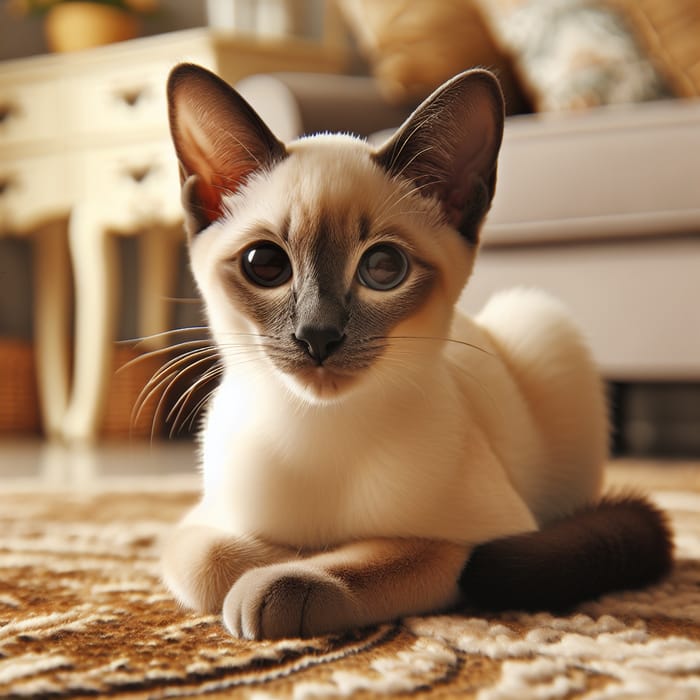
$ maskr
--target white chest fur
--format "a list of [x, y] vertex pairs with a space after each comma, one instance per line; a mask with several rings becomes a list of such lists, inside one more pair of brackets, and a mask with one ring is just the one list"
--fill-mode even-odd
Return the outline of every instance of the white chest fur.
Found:
[[187, 519], [242, 535], [253, 534], [297, 546], [317, 547], [368, 536], [415, 536], [473, 542], [532, 528], [594, 499], [598, 494], [605, 455], [606, 428], [604, 402], [595, 370], [576, 333], [558, 305], [539, 293], [516, 291], [496, 297], [475, 322], [458, 317], [452, 332], [464, 340], [475, 340], [489, 352], [476, 354], [465, 345], [451, 344], [432, 373], [420, 382], [408, 381], [389, 396], [371, 386], [336, 405], [302, 406], [272, 371], [230, 373], [214, 397], [203, 436], [204, 497]]
[[229, 374], [212, 402], [203, 440], [205, 495], [192, 519], [240, 534], [256, 534], [269, 540], [304, 547], [318, 547], [358, 538], [380, 536], [414, 536], [472, 542], [534, 527], [535, 519], [511, 484], [506, 467], [484, 436], [484, 425], [471, 414], [472, 410], [445, 364], [417, 386], [410, 382], [384, 401], [368, 388], [336, 405], [299, 407], [298, 399], [288, 395], [275, 376]]

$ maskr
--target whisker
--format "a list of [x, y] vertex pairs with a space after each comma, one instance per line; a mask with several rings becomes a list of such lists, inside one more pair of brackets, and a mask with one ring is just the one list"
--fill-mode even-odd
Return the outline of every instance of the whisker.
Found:
[[[458, 364], [454, 367], [469, 380], [473, 382], [484, 394], [495, 408], [500, 411], [500, 407], [494, 396], [488, 389], [486, 385], [476, 375], [463, 365]], [[411, 368], [410, 364], [404, 361], [400, 354], [397, 358], [395, 349], [387, 359], [389, 364], [396, 367], [404, 367]], [[416, 388], [419, 388], [417, 382], [411, 372], [397, 376], [389, 375], [389, 379], [394, 380], [402, 384], [410, 380]], [[397, 348], [399, 353], [403, 353], [403, 357], [414, 357], [419, 354], [409, 349], [401, 348]], [[474, 347], [471, 343], [469, 347]], [[477, 347], [475, 349], [482, 349]]]
[[162, 365], [153, 375], [147, 384], [157, 380], [166, 372], [180, 365], [184, 365], [191, 360], [209, 354], [213, 355], [216, 354], [216, 346], [207, 345], [206, 347], [200, 348], [196, 348], [180, 354], [172, 358]]
[[[209, 382], [219, 377], [223, 374], [223, 369], [220, 365], [216, 365], [210, 368], [199, 377], [195, 381], [190, 387], [179, 396], [177, 400], [173, 405], [165, 419], [166, 424], [172, 422], [170, 430], [170, 437], [173, 437], [180, 424], [180, 419], [184, 410], [187, 406], [187, 402], [195, 391], [204, 386]], [[204, 396], [207, 400], [213, 392], [213, 389]], [[201, 402], [197, 401], [197, 407]]]
[[[185, 403], [190, 395], [205, 381], [207, 380], [207, 375], [211, 368], [195, 380], [193, 384], [186, 389], [178, 398], [166, 417], [166, 422], [169, 422], [179, 407]], [[197, 367], [212, 358], [206, 357], [186, 368], [188, 371]], [[178, 377], [182, 375], [182, 370], [178, 373]]]
[[[199, 357], [204, 356], [204, 359], [216, 357], [217, 352], [215, 347], [209, 347], [190, 351], [171, 360], [158, 370], [145, 385], [139, 394], [134, 404], [131, 419], [133, 424], [137, 423], [145, 406], [155, 393], [161, 389], [173, 377], [179, 374], [182, 370], [181, 366], [188, 362], [191, 357], [195, 356]], [[171, 386], [174, 381], [174, 378], [167, 387]], [[163, 393], [167, 393], [167, 388]]]
[[146, 340], [153, 340], [175, 334], [199, 331], [205, 331], [209, 332], [209, 328], [205, 325], [199, 326], [189, 326], [167, 329], [161, 332], [145, 336], [116, 341], [122, 344], [126, 343], [139, 342]]
[[158, 297], [164, 301], [172, 303], [195, 304], [202, 304], [203, 302], [202, 297], [183, 297], [163, 296]]
[[495, 409], [501, 413], [502, 413], [500, 405], [484, 383], [480, 381], [478, 377], [471, 372], [466, 368], [462, 366], [457, 366], [457, 370], [461, 372], [465, 377], [473, 382], [488, 398]]
[[[177, 368], [167, 372], [160, 371], [161, 378], [155, 383], [152, 379], [143, 387], [132, 408], [130, 419], [131, 426], [135, 426], [138, 423], [146, 406], [156, 393], [162, 390], [161, 398], [166, 395], [172, 386], [179, 371]], [[157, 416], [156, 412], [153, 417], [154, 422]]]
[[213, 390], [204, 395], [195, 405], [189, 413], [185, 417], [178, 431], [179, 433], [185, 425], [191, 433], [194, 429], [194, 424], [196, 417], [210, 399], [213, 392]]
[[[156, 422], [159, 415], [162, 415], [163, 405], [171, 389], [184, 373], [185, 371], [198, 366], [213, 359], [213, 356], [207, 356], [190, 365], [186, 369], [179, 368], [175, 370], [169, 377], [170, 380], [167, 387], [161, 395], [153, 415], [152, 427], [151, 434], [154, 435]], [[167, 424], [170, 418], [173, 409], [171, 409], [165, 418], [164, 422]], [[178, 401], [182, 398], [179, 396]]]
[[[222, 362], [223, 359], [228, 359], [227, 365], [231, 366], [238, 363], [231, 363], [232, 356], [225, 352], [221, 354], [221, 350], [229, 351], [232, 349], [225, 346], [222, 348], [216, 348], [219, 358], [213, 367], [209, 369], [180, 395], [166, 417], [166, 422], [170, 422], [173, 415], [178, 409], [179, 406], [183, 406], [189, 397], [197, 388], [202, 383], [208, 379], [208, 374], [215, 369], [219, 373], [223, 373], [225, 368]], [[188, 363], [187, 367], [177, 368], [178, 376], [172, 380], [175, 381], [187, 371], [189, 371], [203, 364], [213, 358], [213, 353], [205, 356], [193, 363]], [[247, 346], [242, 348], [236, 348], [236, 355], [240, 357], [242, 351], [246, 351], [248, 355], [250, 350], [257, 354], [258, 346]]]
[[[149, 343], [156, 342], [160, 343], [166, 341], [166, 344], [161, 347], [156, 348], [156, 350], [165, 351], [179, 347], [180, 342], [200, 342], [211, 341], [207, 326], [195, 326], [179, 329], [170, 329], [157, 333], [151, 335], [117, 341], [117, 345], [125, 345], [130, 346], [135, 350]], [[205, 330], [207, 333], [206, 337], [195, 338], [191, 341], [181, 341], [169, 343], [167, 339], [172, 337], [176, 339], [179, 336], [186, 337], [198, 333], [202, 334]]]
[[435, 342], [453, 343], [474, 349], [491, 357], [496, 357], [492, 352], [476, 344], [466, 341], [454, 338], [435, 336], [378, 336], [367, 339], [370, 340], [381, 340], [387, 342], [395, 340], [423, 340]]
[[134, 365], [140, 362], [153, 357], [167, 353], [169, 353], [181, 348], [194, 347], [205, 344], [211, 344], [211, 341], [204, 339], [197, 339], [199, 340], [186, 341], [143, 353], [121, 365], [114, 373], [117, 375]]
[[[190, 418], [190, 429], [192, 429], [195, 415], [209, 399], [213, 395], [214, 389], [209, 390], [195, 405], [181, 423], [182, 414], [187, 406], [187, 401], [196, 390], [217, 379], [223, 374], [223, 368], [220, 366], [215, 366], [202, 375], [178, 400], [179, 401], [184, 398], [173, 421], [170, 432], [170, 437], [181, 430], [187, 423]], [[170, 420], [171, 411], [167, 420]]]
[[[199, 347], [203, 341], [189, 341], [177, 345], [182, 347], [195, 345], [195, 347], [167, 361], [162, 367], [157, 370], [141, 391], [135, 402], [131, 418], [132, 424], [136, 424], [140, 419], [145, 407], [158, 391], [162, 392], [153, 416], [152, 434], [154, 434], [156, 421], [163, 404], [174, 385], [186, 372], [196, 368], [222, 354], [227, 360], [230, 366], [232, 358], [239, 357], [243, 353], [256, 353], [265, 345], [257, 344], [243, 344], [225, 343], [217, 346], [209, 344], [207, 339], [207, 347]], [[169, 422], [175, 410], [196, 390], [196, 384], [181, 395], [166, 417], [165, 422]], [[258, 334], [243, 333], [234, 335], [242, 335], [246, 337], [269, 337]], [[150, 355], [157, 354], [157, 351], [151, 351]]]
[[226, 337], [257, 338], [263, 338], [266, 340], [279, 340], [279, 337], [275, 335], [271, 335], [268, 333], [250, 333], [243, 331], [230, 331], [221, 334]]
[[[178, 428], [182, 429], [189, 421], [190, 429], [193, 427], [194, 419], [197, 413], [213, 393], [213, 389], [206, 394], [203, 398], [199, 400], [181, 422], [182, 415], [187, 406], [187, 402], [194, 392], [207, 383], [212, 381], [220, 376], [224, 374], [225, 368], [223, 365], [217, 363], [215, 366], [210, 368], [200, 377], [179, 397], [166, 418], [166, 422], [170, 422], [173, 413], [177, 410], [170, 433], [171, 437]], [[251, 357], [237, 361], [235, 366], [258, 361], [259, 357]]]

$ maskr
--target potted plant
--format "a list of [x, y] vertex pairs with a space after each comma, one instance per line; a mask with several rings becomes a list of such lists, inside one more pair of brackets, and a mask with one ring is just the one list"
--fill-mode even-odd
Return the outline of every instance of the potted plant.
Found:
[[158, 0], [15, 0], [13, 4], [15, 10], [25, 14], [45, 13], [44, 30], [49, 50], [59, 52], [74, 51], [133, 38], [139, 34], [140, 27], [139, 16], [157, 10]]

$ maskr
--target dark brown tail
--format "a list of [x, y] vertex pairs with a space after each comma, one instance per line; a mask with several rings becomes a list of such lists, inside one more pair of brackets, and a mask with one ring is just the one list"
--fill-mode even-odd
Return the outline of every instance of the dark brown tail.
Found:
[[467, 606], [496, 610], [515, 609], [530, 610], [565, 610], [580, 602], [614, 590], [639, 588], [655, 582], [670, 571], [673, 559], [672, 534], [665, 515], [644, 498], [635, 496], [605, 497], [599, 503], [550, 524], [536, 532], [507, 537], [483, 543], [476, 547], [460, 578], [460, 585]]

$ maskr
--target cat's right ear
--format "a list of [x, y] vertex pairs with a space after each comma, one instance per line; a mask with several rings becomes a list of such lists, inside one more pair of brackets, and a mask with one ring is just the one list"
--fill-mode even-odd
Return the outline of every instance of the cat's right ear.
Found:
[[179, 159], [186, 230], [190, 238], [203, 230], [223, 214], [222, 200], [225, 195], [235, 193], [254, 172], [271, 167], [286, 156], [285, 147], [273, 134], [253, 109], [232, 87], [208, 70], [192, 64], [179, 64], [170, 73], [167, 86], [170, 128], [176, 152]]
[[423, 102], [390, 139], [375, 154], [375, 160], [394, 176], [412, 181], [421, 193], [437, 198], [442, 205], [447, 221], [457, 229], [468, 242], [475, 244], [478, 240], [479, 229], [494, 196], [498, 153], [501, 143], [504, 124], [504, 100], [497, 79], [488, 71], [476, 69], [464, 72], [445, 83]]

